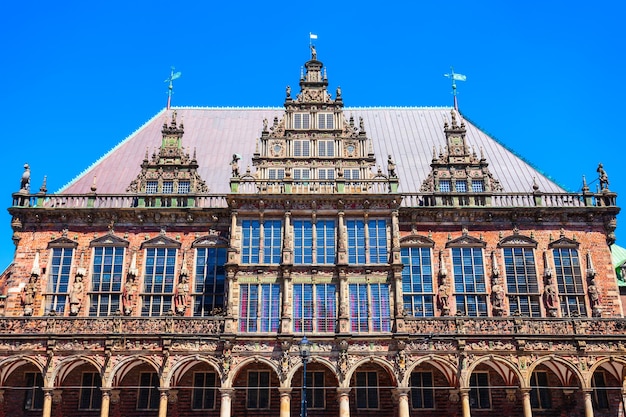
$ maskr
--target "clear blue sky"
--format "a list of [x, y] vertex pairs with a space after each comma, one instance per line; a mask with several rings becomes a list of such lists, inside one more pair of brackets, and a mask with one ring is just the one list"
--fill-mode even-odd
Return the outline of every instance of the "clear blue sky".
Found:
[[[341, 85], [346, 106], [451, 106], [450, 81], [442, 76], [453, 64], [455, 71], [467, 75], [467, 81], [459, 84], [459, 103], [463, 114], [570, 191], [579, 191], [583, 174], [595, 190], [597, 163], [602, 162], [610, 178], [610, 189], [620, 194], [619, 203], [626, 201], [626, 180], [618, 147], [624, 142], [624, 118], [626, 113], [621, 86], [625, 65], [624, 1], [387, 1], [294, 2], [290, 1], [101, 1], [41, 1], [27, 2], [9, 1], [3, 6], [2, 95], [0, 101], [0, 114], [4, 117], [6, 156], [0, 190], [6, 208], [11, 204], [11, 193], [18, 190], [24, 162], [31, 164], [31, 190], [36, 191], [47, 174], [49, 192], [55, 192], [166, 106], [166, 80], [172, 65], [183, 74], [175, 84], [174, 106], [282, 106], [286, 84], [297, 86], [301, 64], [309, 58], [308, 32], [316, 33], [318, 57], [326, 65], [331, 88]], [[0, 213], [0, 269], [10, 264], [13, 256], [9, 215]], [[618, 223], [618, 244], [626, 245], [626, 224]]]

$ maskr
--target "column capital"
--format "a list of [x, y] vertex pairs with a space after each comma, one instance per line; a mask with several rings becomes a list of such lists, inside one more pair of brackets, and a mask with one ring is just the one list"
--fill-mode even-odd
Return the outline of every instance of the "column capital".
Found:
[[393, 389], [394, 394], [398, 396], [408, 396], [409, 392], [410, 394], [411, 388], [409, 387], [397, 387]]
[[351, 392], [352, 388], [348, 387], [344, 388], [345, 387], [341, 387], [337, 388], [337, 394], [340, 396], [347, 396]]
[[219, 388], [219, 392], [220, 392], [222, 397], [230, 397], [230, 398], [234, 397], [235, 393], [235, 389], [233, 388]]
[[292, 392], [293, 388], [289, 387], [279, 387], [278, 389], [280, 396], [290, 396]]

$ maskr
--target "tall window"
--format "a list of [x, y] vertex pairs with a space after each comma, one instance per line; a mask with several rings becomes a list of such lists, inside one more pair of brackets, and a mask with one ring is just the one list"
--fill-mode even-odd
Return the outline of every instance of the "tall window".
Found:
[[451, 181], [449, 180], [440, 180], [439, 183], [439, 191], [442, 192], [450, 192], [452, 188], [451, 185]]
[[63, 314], [65, 310], [69, 293], [68, 285], [69, 286], [71, 271], [73, 248], [67, 247], [56, 247], [52, 249], [52, 257], [51, 266], [48, 279], [45, 314], [49, 313], [50, 311], [54, 311], [58, 314]]
[[594, 408], [599, 409], [609, 409], [609, 405], [608, 393], [606, 389], [605, 375], [604, 372], [597, 371], [593, 373], [592, 382], [592, 388], [593, 386], [592, 399]]
[[311, 156], [310, 153], [310, 141], [308, 140], [294, 140], [293, 142], [294, 156], [297, 157], [307, 157]]
[[487, 301], [483, 259], [482, 248], [476, 247], [465, 247], [463, 248], [452, 248], [452, 254], [454, 278], [456, 307], [458, 313], [468, 316], [487, 316]]
[[536, 371], [532, 373], [530, 383], [531, 387], [530, 396], [531, 405], [533, 409], [551, 409], [551, 399], [550, 390], [548, 384], [548, 376], [547, 372], [541, 371]]
[[317, 172], [318, 174], [318, 179], [322, 181], [333, 181], [335, 178], [335, 169], [333, 168], [318, 168]]
[[489, 379], [487, 372], [473, 372], [470, 378], [470, 390], [469, 394], [470, 404], [471, 408], [483, 409], [487, 409], [491, 408], [490, 398]]
[[41, 372], [27, 372], [25, 375], [25, 382], [26, 388], [25, 392], [24, 407], [25, 410], [41, 410], [43, 407], [44, 398], [43, 385], [43, 378]]
[[386, 224], [386, 220], [368, 220], [366, 229], [364, 220], [347, 220], [346, 223], [348, 243], [348, 261], [352, 264], [363, 264], [368, 262], [366, 255], [369, 255], [369, 263], [388, 263], [387, 245]]
[[279, 264], [281, 260], [281, 240], [282, 224], [280, 220], [268, 220], [263, 223], [263, 263], [268, 264]]
[[295, 332], [334, 332], [337, 312], [336, 299], [336, 284], [306, 284], [302, 283], [293, 285], [293, 320]]
[[284, 168], [271, 168], [269, 169], [268, 170], [268, 179], [273, 180], [282, 180], [284, 177]]
[[213, 314], [215, 308], [224, 308], [225, 284], [225, 266], [227, 259], [227, 248], [213, 247], [198, 247], [196, 250], [196, 260], [193, 302], [194, 308], [193, 316], [207, 316]]
[[257, 220], [242, 220], [242, 264], [255, 264], [259, 263], [260, 243], [260, 222]]
[[280, 315], [280, 284], [268, 283], [266, 284], [240, 284], [240, 317], [239, 330], [242, 332], [277, 332], [279, 327]]
[[137, 400], [137, 410], [154, 410], [158, 409], [159, 403], [159, 382], [157, 373], [151, 373], [141, 372]]
[[585, 292], [582, 274], [578, 252], [576, 248], [563, 247], [565, 248], [557, 248], [553, 249], [553, 254], [555, 266], [555, 273], [560, 300], [562, 315], [565, 317], [575, 315], [586, 315]]
[[432, 372], [413, 372], [410, 379], [411, 391], [411, 401], [413, 409], [434, 409], [434, 393], [433, 376]]
[[321, 157], [334, 157], [335, 155], [334, 149], [335, 144], [334, 140], [319, 140], [318, 143], [318, 156]]
[[101, 378], [98, 372], [86, 372], [82, 374], [82, 382], [80, 392], [79, 409], [84, 410], [91, 410], [100, 409], [102, 396], [101, 389]]
[[325, 409], [325, 395], [324, 372], [320, 371], [306, 371], [306, 381], [307, 393], [306, 397], [307, 401], [307, 407], [313, 409]]
[[379, 409], [379, 401], [378, 378], [377, 372], [373, 371], [366, 372], [356, 372], [356, 405], [357, 409]]
[[158, 316], [169, 312], [172, 308], [172, 301], [174, 288], [177, 248], [145, 248], [145, 257], [144, 291], [142, 309], [142, 316]]
[[93, 252], [93, 257], [91, 287], [89, 316], [107, 316], [121, 310], [120, 301], [123, 266], [125, 248], [120, 246], [106, 246], [104, 247], [94, 247]]
[[334, 263], [335, 255], [335, 222], [331, 220], [319, 220], [314, 223], [308, 220], [296, 220], [293, 222], [294, 234], [294, 263], [308, 265], [313, 263], [322, 264], [330, 264]]
[[434, 316], [433, 287], [433, 280], [431, 258], [431, 247], [402, 247], [401, 252], [402, 262], [404, 266], [402, 273], [402, 282], [404, 313], [417, 317]]
[[360, 176], [359, 173], [359, 169], [349, 169], [345, 168], [343, 174], [344, 172], [344, 178], [347, 180], [358, 180]]
[[[350, 319], [352, 332], [368, 332], [371, 326], [371, 331], [378, 332], [386, 332], [390, 331], [390, 317], [389, 294], [389, 288], [387, 284], [379, 284], [353, 283], [349, 286]], [[371, 323], [369, 319], [371, 316]]]
[[302, 181], [307, 181], [311, 179], [310, 173], [310, 169], [308, 168], [294, 168], [293, 171], [293, 178], [294, 180], [304, 182]]
[[248, 374], [246, 407], [249, 409], [268, 409], [269, 405], [270, 393], [269, 389], [270, 385], [270, 375], [269, 371], [249, 371]]
[[216, 380], [217, 382], [216, 372], [197, 372], [193, 374], [193, 381], [192, 408], [194, 410], [206, 410], [215, 409]]
[[[333, 121], [333, 113], [318, 113], [318, 127], [320, 130], [324, 130], [324, 129], [328, 130], [333, 129], [334, 125]], [[328, 155], [331, 156], [333, 155]]]
[[294, 116], [294, 129], [309, 129], [310, 127], [310, 114], [308, 113], [295, 113]]
[[509, 296], [509, 309], [511, 315], [518, 313], [524, 316], [537, 317], [541, 316], [540, 307], [540, 296], [536, 271], [534, 252], [533, 247], [505, 247], [503, 249], [507, 287], [507, 292]]

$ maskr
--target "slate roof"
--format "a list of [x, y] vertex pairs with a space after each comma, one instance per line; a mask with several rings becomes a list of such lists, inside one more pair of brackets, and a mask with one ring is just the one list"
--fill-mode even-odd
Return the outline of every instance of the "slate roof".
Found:
[[[182, 142], [192, 155], [196, 149], [199, 175], [205, 180], [211, 194], [225, 194], [229, 193], [230, 163], [232, 154], [237, 153], [243, 156], [239, 166], [242, 172], [250, 165], [257, 139], [260, 135], [264, 117], [271, 122], [275, 115], [282, 119], [284, 108], [194, 108], [178, 107], [168, 110], [164, 109], [134, 133], [119, 144], [61, 190], [62, 194], [80, 194], [89, 193], [95, 176], [97, 176], [97, 194], [124, 194], [129, 184], [140, 173], [140, 165], [148, 148], [150, 156], [160, 145], [162, 136], [161, 131], [164, 122], [169, 121], [171, 111], [176, 110], [179, 122], [183, 122], [185, 131]], [[395, 161], [400, 182], [399, 192], [410, 193], [419, 192], [422, 183], [430, 171], [433, 146], [438, 150], [446, 145], [443, 125], [445, 120], [450, 120], [450, 108], [344, 108], [346, 119], [352, 114], [356, 120], [363, 116], [367, 136], [371, 138], [378, 165], [386, 172], [387, 155], [391, 155]], [[504, 192], [532, 193], [533, 177], [543, 192], [565, 192], [562, 188], [470, 122], [465, 120], [468, 144], [479, 154], [481, 147], [489, 165], [489, 169], [500, 182]]]

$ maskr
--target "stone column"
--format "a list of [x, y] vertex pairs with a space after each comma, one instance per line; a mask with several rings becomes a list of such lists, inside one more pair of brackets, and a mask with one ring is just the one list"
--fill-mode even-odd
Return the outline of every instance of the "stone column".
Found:
[[522, 397], [523, 415], [525, 417], [532, 417], [532, 408], [530, 398], [530, 388], [524, 388], [522, 389], [521, 390]]
[[233, 398], [235, 393], [234, 389], [230, 388], [219, 388], [221, 395], [220, 417], [231, 417], [231, 402]]
[[461, 398], [462, 414], [463, 417], [471, 417], [470, 405], [469, 398], [469, 388], [461, 388], [460, 391]]
[[292, 388], [279, 388], [280, 400], [280, 412], [279, 417], [290, 417], [290, 404]]
[[42, 411], [42, 417], [51, 417], [52, 402], [53, 390], [52, 388], [43, 388], [44, 394], [43, 404]]
[[585, 389], [587, 390], [583, 390], [584, 397], [584, 401], [585, 417], [592, 417], [594, 416], [592, 399], [591, 393], [592, 395], [592, 390], [590, 389]]
[[338, 399], [339, 405], [339, 417], [350, 417], [349, 394], [352, 388], [337, 388]]
[[168, 389], [166, 388], [159, 388], [160, 396], [159, 406], [158, 413], [158, 417], [167, 417], [168, 397]]
[[396, 398], [398, 403], [398, 417], [410, 417], [409, 406], [409, 400], [408, 395], [410, 391], [410, 388], [404, 387], [399, 387], [395, 389]]
[[109, 388], [101, 388], [101, 393], [102, 397], [101, 404], [101, 410], [100, 417], [107, 417], [109, 416], [109, 412], [111, 395], [111, 389]]

